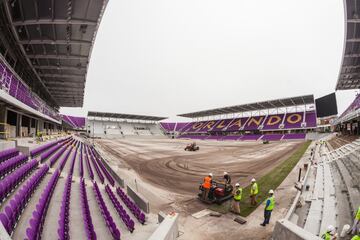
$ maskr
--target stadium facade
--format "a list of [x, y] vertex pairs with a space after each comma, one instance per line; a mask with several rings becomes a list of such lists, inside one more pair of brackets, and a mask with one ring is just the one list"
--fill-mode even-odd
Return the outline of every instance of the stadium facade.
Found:
[[1, 86], [0, 95], [1, 102], [0, 113], [0, 130], [2, 138], [8, 138], [32, 136], [39, 132], [46, 134], [54, 133], [59, 131], [62, 118], [59, 113], [59, 107], [82, 107], [83, 102], [87, 71], [94, 42], [99, 25], [108, 1], [45, 1], [40, 3], [36, 1], [13, 0], [15, 1], [0, 1], [0, 25], [1, 29], [0, 42], [0, 82]]
[[[191, 119], [186, 122], [167, 122], [165, 117], [91, 111], [86, 118], [59, 114], [59, 107], [82, 107], [89, 63], [97, 32], [108, 1], [50, 1], [0, 0], [0, 138], [7, 140], [15, 138], [16, 142], [0, 141], [0, 237], [18, 239], [26, 237], [30, 239], [49, 238], [68, 239], [70, 235], [69, 226], [69, 216], [74, 216], [71, 221], [81, 224], [81, 230], [70, 233], [76, 239], [94, 239], [101, 236], [129, 239], [167, 239], [158, 237], [165, 232], [175, 238], [178, 232], [177, 221], [178, 215], [171, 213], [158, 229], [157, 215], [150, 212], [149, 201], [139, 193], [136, 180], [135, 187], [126, 184], [126, 180], [117, 174], [118, 164], [111, 165], [104, 157], [102, 150], [76, 135], [68, 136], [63, 134], [64, 130], [79, 130], [85, 132], [89, 138], [128, 138], [140, 136], [178, 138], [180, 143], [190, 140], [221, 141], [286, 141], [293, 142], [317, 139], [318, 122], [314, 96], [307, 95], [206, 110], [177, 115]], [[317, 239], [331, 224], [340, 232], [343, 226], [350, 223], [360, 203], [359, 178], [360, 174], [359, 155], [360, 94], [332, 124], [341, 136], [321, 137], [325, 144], [314, 141], [304, 156], [305, 165], [299, 167], [307, 172], [296, 183], [296, 196], [284, 219], [277, 222], [272, 239]], [[360, 6], [356, 0], [344, 0], [346, 31], [343, 58], [335, 90], [360, 89], [360, 43], [357, 28], [360, 23]], [[51, 140], [45, 144], [32, 142], [29, 138], [39, 135], [47, 135]], [[180, 167], [183, 173], [188, 170], [188, 164], [177, 164], [169, 168]], [[45, 220], [47, 214], [56, 216], [57, 224]], [[78, 203], [70, 200], [71, 191], [78, 193]], [[60, 206], [57, 210], [51, 207], [55, 197]], [[21, 138], [29, 140], [26, 146], [22, 145]], [[160, 164], [155, 167], [157, 172]]]

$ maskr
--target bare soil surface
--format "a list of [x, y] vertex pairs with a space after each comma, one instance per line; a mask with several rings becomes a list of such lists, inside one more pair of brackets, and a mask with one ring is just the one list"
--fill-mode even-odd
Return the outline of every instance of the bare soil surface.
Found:
[[[99, 146], [114, 158], [118, 167], [131, 169], [135, 171], [141, 180], [163, 190], [180, 195], [180, 197], [176, 197], [175, 201], [190, 214], [199, 210], [200, 203], [195, 199], [201, 180], [210, 172], [214, 173], [215, 179], [221, 180], [224, 171], [229, 172], [232, 178], [233, 183], [238, 182], [243, 186], [248, 185], [252, 177], [256, 178], [265, 174], [285, 160], [301, 146], [301, 142], [272, 142], [269, 144], [264, 144], [257, 142], [229, 142], [207, 141], [199, 141], [200, 150], [195, 152], [190, 152], [184, 151], [184, 147], [190, 142], [185, 140], [155, 139], [100, 139], [96, 141]], [[183, 198], [186, 196], [190, 198]]]
[[133, 139], [102, 139], [96, 140], [97, 145], [115, 171], [124, 179], [126, 183], [134, 187], [149, 200], [151, 213], [156, 213], [161, 210], [165, 212], [175, 211], [180, 214], [179, 223], [180, 236], [178, 240], [233, 240], [270, 239], [276, 221], [284, 217], [295, 196], [297, 191], [293, 186], [297, 179], [299, 170], [307, 160], [310, 153], [309, 149], [297, 165], [279, 187], [275, 190], [276, 206], [269, 225], [265, 228], [259, 225], [263, 220], [263, 207], [259, 206], [250, 216], [246, 217], [247, 222], [244, 226], [234, 222], [235, 215], [231, 213], [223, 215], [219, 218], [207, 216], [197, 219], [190, 215], [209, 207], [201, 202], [196, 198], [199, 184], [205, 175], [212, 171], [216, 179], [221, 179], [224, 170], [231, 174], [233, 184], [238, 181], [243, 186], [248, 185], [253, 177], [257, 178], [264, 175], [276, 167], [294, 153], [304, 142], [272, 142], [266, 145], [258, 142], [234, 142], [198, 141], [201, 150], [194, 152], [185, 152], [184, 147], [191, 141], [185, 140], [131, 138]]

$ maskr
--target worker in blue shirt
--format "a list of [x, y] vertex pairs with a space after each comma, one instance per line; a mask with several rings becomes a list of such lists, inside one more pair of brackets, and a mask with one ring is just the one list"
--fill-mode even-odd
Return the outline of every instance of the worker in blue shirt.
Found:
[[265, 202], [264, 217], [264, 221], [261, 225], [260, 223], [261, 226], [266, 226], [266, 224], [270, 224], [269, 223], [272, 211], [275, 205], [275, 200], [273, 195], [274, 193], [275, 192], [271, 189], [269, 192], [269, 196]]

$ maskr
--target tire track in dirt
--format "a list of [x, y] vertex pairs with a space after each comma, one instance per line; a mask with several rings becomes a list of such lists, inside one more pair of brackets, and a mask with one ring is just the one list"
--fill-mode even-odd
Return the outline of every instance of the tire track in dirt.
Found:
[[[120, 158], [127, 165], [135, 170], [142, 179], [156, 186], [169, 191], [181, 194], [193, 194], [197, 193], [199, 184], [202, 180], [209, 172], [213, 172], [217, 176], [221, 176], [223, 171], [228, 171], [231, 175], [234, 183], [238, 181], [243, 185], [247, 185], [249, 178], [262, 176], [286, 159], [300, 147], [301, 143], [297, 142], [283, 143], [273, 143], [265, 145], [257, 143], [251, 144], [232, 144], [219, 142], [215, 143], [201, 142], [201, 147], [199, 152], [184, 152], [183, 147], [185, 143], [176, 140], [162, 141], [164, 144], [159, 145], [159, 141], [152, 141], [148, 139], [142, 143], [141, 142], [122, 139], [120, 140], [100, 140], [98, 142], [102, 147], [116, 158]], [[127, 154], [127, 150], [130, 145], [132, 153]]]

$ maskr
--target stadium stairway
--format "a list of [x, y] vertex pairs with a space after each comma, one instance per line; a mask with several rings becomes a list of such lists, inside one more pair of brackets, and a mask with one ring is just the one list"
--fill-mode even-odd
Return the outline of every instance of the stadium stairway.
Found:
[[[310, 202], [310, 207], [304, 225], [304, 229], [318, 236], [326, 230], [327, 226], [336, 222], [336, 218], [337, 212], [335, 212], [337, 199], [336, 200], [335, 191], [334, 180], [330, 168], [329, 163], [323, 161], [322, 155], [326, 148], [322, 145], [318, 149], [319, 153], [315, 153], [315, 158], [317, 161], [316, 176], [314, 185], [311, 197]], [[328, 211], [328, 209], [332, 209], [334, 211]]]
[[334, 150], [330, 144], [327, 144], [327, 146], [331, 152], [326, 156], [332, 171], [333, 175], [336, 176], [336, 181], [335, 185], [336, 197], [338, 199], [336, 207], [337, 209], [337, 219], [336, 225], [340, 231], [345, 224], [351, 224], [354, 215], [360, 203], [359, 179], [360, 173], [360, 165], [359, 154], [360, 149], [359, 140], [355, 140]]

